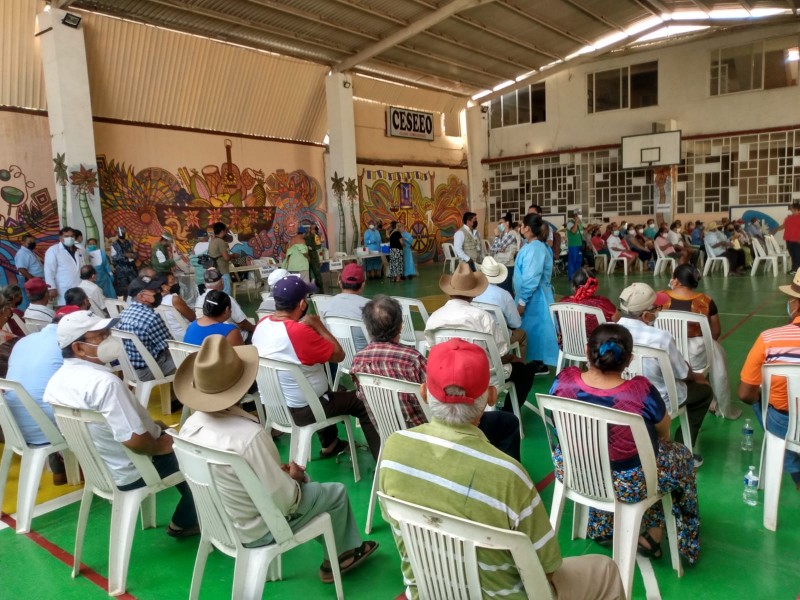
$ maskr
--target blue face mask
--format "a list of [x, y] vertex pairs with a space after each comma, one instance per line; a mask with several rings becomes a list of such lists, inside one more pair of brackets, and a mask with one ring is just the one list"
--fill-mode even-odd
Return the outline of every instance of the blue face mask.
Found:
[[791, 308], [791, 300], [788, 300], [786, 304], [787, 312], [787, 313], [789, 317], [793, 317], [793, 312]]
[[504, 223], [503, 225], [502, 223], [498, 225], [498, 231], [502, 233], [504, 230]]
[[86, 248], [91, 252], [96, 251], [97, 247], [96, 245], [90, 245]]

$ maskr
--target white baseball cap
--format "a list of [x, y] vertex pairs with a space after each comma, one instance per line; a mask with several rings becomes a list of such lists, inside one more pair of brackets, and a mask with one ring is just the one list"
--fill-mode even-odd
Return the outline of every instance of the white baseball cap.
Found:
[[268, 277], [267, 281], [269, 286], [272, 287], [281, 279], [289, 275], [290, 274], [288, 270], [282, 268], [278, 268], [271, 272]]
[[120, 320], [116, 318], [102, 318], [98, 317], [90, 311], [84, 310], [71, 313], [62, 317], [57, 326], [57, 337], [60, 348], [67, 348], [86, 333], [92, 331], [100, 331], [108, 329], [114, 326]]

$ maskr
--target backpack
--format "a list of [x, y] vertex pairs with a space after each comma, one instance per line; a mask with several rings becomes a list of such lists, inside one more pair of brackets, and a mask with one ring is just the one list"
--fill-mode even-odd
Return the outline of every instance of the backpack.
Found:
[[216, 267], [216, 259], [207, 254], [202, 254], [196, 257], [199, 265], [206, 269]]

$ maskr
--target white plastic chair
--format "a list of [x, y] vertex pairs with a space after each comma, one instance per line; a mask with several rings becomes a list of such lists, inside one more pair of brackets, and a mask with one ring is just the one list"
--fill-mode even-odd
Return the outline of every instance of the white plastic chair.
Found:
[[256, 310], [256, 316], [258, 321], [259, 321], [265, 317], [269, 316], [275, 313], [275, 311], [263, 310]]
[[[767, 364], [762, 367], [763, 392], [762, 397], [762, 421], [765, 426], [765, 431], [762, 452], [761, 472], [764, 489], [764, 509], [763, 524], [766, 529], [776, 531], [784, 457], [786, 451], [800, 452], [800, 365]], [[766, 423], [771, 377], [785, 377], [787, 384], [789, 423], [786, 438], [781, 438], [766, 430]]]
[[25, 323], [28, 334], [35, 333], [42, 330], [42, 329], [52, 322], [50, 321], [42, 320], [30, 318], [26, 318]]
[[356, 329], [360, 331], [369, 344], [371, 337], [367, 331], [363, 321], [341, 317], [336, 317], [328, 316], [325, 321], [325, 326], [336, 339], [342, 347], [345, 353], [345, 358], [337, 364], [336, 374], [333, 382], [332, 389], [337, 391], [342, 375], [349, 375], [351, 366], [356, 353], [357, 352], [353, 335], [353, 330]]
[[157, 362], [141, 341], [135, 334], [117, 329], [112, 329], [111, 334], [121, 340], [126, 340], [133, 344], [142, 357], [155, 379], [147, 381], [142, 381], [130, 361], [126, 351], [118, 357], [126, 383], [133, 388], [136, 398], [146, 409], [149, 403], [151, 393], [155, 387], [159, 389], [162, 414], [171, 414], [171, 384], [174, 379], [174, 374], [164, 375]]
[[594, 259], [594, 265], [595, 271], [599, 272], [603, 272], [608, 268], [608, 264], [609, 256], [603, 253], [599, 253], [590, 242], [590, 247], [592, 251]]
[[491, 256], [492, 256], [491, 245], [488, 240], [484, 239], [482, 241], [482, 245], [483, 253], [484, 257]]
[[[496, 387], [499, 401], [505, 396], [505, 402], [511, 401], [512, 411], [519, 420], [520, 438], [525, 438], [522, 419], [520, 412], [520, 404], [514, 383], [508, 380], [495, 339], [492, 334], [454, 328], [440, 328], [429, 331], [434, 337], [436, 345], [454, 338], [459, 338], [482, 347], [486, 351], [489, 362], [490, 372], [490, 385]], [[540, 412], [537, 407], [523, 399], [527, 407], [535, 412]]]
[[[712, 364], [713, 346], [714, 342], [708, 319], [705, 315], [686, 311], [670, 310], [663, 310], [658, 313], [654, 326], [670, 333], [682, 357], [691, 365], [697, 366], [696, 372], [707, 374]], [[689, 346], [688, 328], [690, 324], [695, 324], [700, 327], [701, 335], [704, 344], [706, 361], [704, 366], [698, 366], [691, 353]]]
[[752, 265], [751, 272], [751, 276], [755, 276], [758, 266], [763, 262], [765, 266], [764, 272], [768, 271], [770, 266], [772, 267], [773, 276], [778, 277], [778, 255], [767, 255], [759, 240], [756, 238], [752, 238], [751, 241], [752, 246], [755, 256]]
[[471, 600], [484, 597], [479, 578], [481, 569], [478, 562], [477, 549], [506, 550], [510, 552], [528, 598], [540, 600], [552, 600], [552, 590], [530, 539], [522, 532], [492, 527], [400, 500], [379, 492], [381, 507], [386, 519], [397, 523], [411, 567], [419, 596], [423, 600], [446, 598], [450, 600]]
[[653, 273], [654, 278], [658, 276], [662, 271], [666, 271], [666, 274], [671, 276], [676, 267], [677, 263], [675, 258], [666, 256], [658, 244], [654, 244], [656, 252], [657, 258], [654, 268]]
[[443, 273], [447, 273], [449, 271], [451, 273], [455, 271], [458, 262], [458, 258], [454, 250], [452, 243], [442, 243], [442, 249], [444, 257], [443, 262]]
[[586, 353], [586, 346], [588, 338], [586, 328], [586, 320], [587, 316], [593, 316], [597, 319], [598, 325], [606, 323], [605, 317], [601, 309], [574, 303], [554, 303], [549, 305], [550, 314], [556, 330], [561, 332], [561, 344], [559, 351], [557, 374], [561, 371], [567, 362], [577, 363], [579, 365], [587, 362]]
[[[360, 473], [357, 458], [357, 450], [349, 414], [328, 418], [325, 414], [319, 399], [298, 364], [262, 357], [259, 361], [257, 384], [266, 415], [264, 423], [265, 428], [272, 428], [291, 434], [290, 451], [290, 459], [304, 467], [310, 459], [312, 437], [318, 430], [342, 422], [346, 428], [355, 481], [360, 481]], [[295, 424], [288, 407], [279, 374], [293, 378], [300, 387], [315, 418], [315, 423], [302, 426]]]
[[729, 273], [729, 262], [727, 258], [723, 256], [714, 256], [712, 249], [709, 243], [705, 241], [706, 254], [707, 256], [703, 272], [703, 276], [707, 276], [714, 268], [715, 266], [722, 265], [724, 276], [727, 277]]
[[115, 318], [119, 317], [121, 312], [127, 307], [127, 302], [121, 299], [114, 299], [106, 298], [105, 302], [108, 313], [110, 318]]
[[378, 478], [383, 446], [390, 435], [396, 431], [408, 429], [403, 413], [399, 393], [405, 393], [415, 395], [427, 420], [430, 421], [429, 405], [420, 399], [420, 384], [377, 375], [357, 374], [359, 388], [363, 395], [379, 434], [381, 442], [381, 453], [377, 460], [368, 509], [365, 531], [366, 535], [371, 532], [378, 489]]
[[421, 300], [414, 298], [392, 296], [401, 306], [402, 312], [403, 324], [400, 339], [400, 343], [407, 346], [411, 346], [419, 350], [422, 346], [425, 340], [425, 331], [415, 331], [413, 321], [413, 311], [416, 310], [419, 314], [423, 323], [423, 329], [428, 320], [429, 316], [426, 308]]
[[777, 239], [772, 235], [767, 235], [764, 237], [767, 256], [774, 256], [782, 262], [783, 268], [783, 272], [786, 273], [789, 271], [789, 265], [791, 260], [789, 254], [779, 246]]
[[665, 350], [634, 344], [633, 349], [633, 357], [623, 376], [628, 379], [636, 375], [647, 377], [644, 367], [644, 361], [656, 361], [666, 386], [669, 398], [665, 400], [669, 414], [672, 420], [679, 420], [680, 426], [683, 436], [683, 444], [693, 453], [693, 448], [686, 404], [679, 405], [678, 401], [677, 384], [668, 354]]
[[[25, 533], [30, 532], [37, 491], [47, 457], [56, 452], [63, 452], [68, 483], [77, 486], [80, 482], [80, 474], [77, 461], [68, 448], [67, 442], [53, 423], [20, 383], [0, 378], [0, 427], [5, 435], [5, 439], [0, 466], [0, 506], [3, 500], [13, 455], [17, 453], [21, 458], [19, 476], [17, 502], [16, 533]], [[3, 393], [9, 391], [14, 392], [23, 408], [27, 411], [44, 434], [49, 443], [33, 447], [27, 444]]]
[[85, 482], [77, 524], [72, 576], [77, 577], [80, 571], [82, 547], [92, 501], [95, 495], [112, 502], [108, 568], [109, 596], [125, 594], [128, 567], [137, 514], [141, 508], [142, 528], [152, 528], [157, 527], [155, 493], [184, 481], [184, 477], [179, 471], [162, 479], [151, 462], [150, 457], [132, 452], [123, 446], [126, 453], [146, 483], [145, 487], [123, 492], [115, 485], [111, 472], [95, 446], [89, 425], [107, 426], [105, 418], [95, 411], [53, 405], [57, 424], [77, 458], [83, 471]]
[[[201, 527], [201, 536], [193, 572], [189, 599], [198, 600], [208, 555], [215, 549], [235, 559], [232, 600], [250, 600], [262, 597], [266, 579], [273, 581], [281, 579], [281, 554], [322, 535], [330, 558], [337, 599], [343, 600], [341, 577], [331, 519], [329, 513], [321, 513], [296, 531], [292, 531], [285, 517], [270, 496], [265, 493], [264, 486], [244, 458], [234, 453], [205, 447], [185, 440], [173, 433], [175, 451], [182, 472], [191, 488]], [[220, 492], [216, 475], [221, 469], [233, 471], [274, 538], [273, 544], [247, 549], [227, 509], [226, 496]]]
[[622, 263], [624, 271], [624, 275], [628, 276], [628, 260], [622, 256], [623, 249], [607, 245], [610, 253], [610, 259], [608, 263], [607, 275], [611, 275], [614, 271], [618, 262]]
[[322, 319], [324, 323], [323, 311], [325, 310], [326, 303], [330, 301], [333, 297], [332, 295], [324, 294], [314, 294], [308, 297], [309, 302], [314, 308], [315, 313]]
[[161, 317], [173, 337], [177, 334], [169, 327], [169, 320], [170, 316], [176, 320], [176, 322], [182, 326], [184, 333], [190, 322], [173, 306], [164, 305], [162, 304], [155, 308], [155, 310]]
[[500, 328], [502, 334], [509, 347], [509, 353], [515, 354], [516, 356], [521, 357], [521, 350], [518, 342], [511, 343], [510, 336], [510, 332], [504, 315], [500, 307], [496, 305], [480, 302], [472, 301], [471, 305], [482, 309], [490, 313], [494, 318]]
[[[575, 502], [574, 510], [572, 538], [585, 538], [589, 507], [614, 513], [613, 559], [618, 566], [627, 597], [631, 598], [633, 573], [642, 518], [646, 510], [656, 502], [663, 501], [672, 566], [681, 577], [683, 572], [678, 551], [677, 529], [670, 495], [658, 492], [658, 470], [651, 440], [642, 416], [576, 400], [541, 394], [537, 394], [550, 446], [559, 445], [563, 460], [563, 482], [556, 477], [550, 518], [551, 524], [557, 535], [566, 498]], [[608, 434], [610, 425], [627, 426], [631, 430], [641, 462], [646, 484], [646, 498], [636, 503], [627, 503], [616, 500], [609, 448]], [[544, 416], [551, 415], [557, 438]]]

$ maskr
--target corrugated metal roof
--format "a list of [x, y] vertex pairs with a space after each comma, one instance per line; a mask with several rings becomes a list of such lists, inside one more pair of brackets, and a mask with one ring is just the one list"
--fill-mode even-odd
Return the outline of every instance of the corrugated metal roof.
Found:
[[0, 22], [4, 25], [0, 37], [0, 101], [0, 105], [42, 110], [46, 108], [46, 98], [43, 83], [43, 74], [38, 45], [33, 39], [36, 32], [35, 21], [36, 14], [44, 8], [44, 2], [32, 2], [28, 0], [3, 0], [0, 4]]

